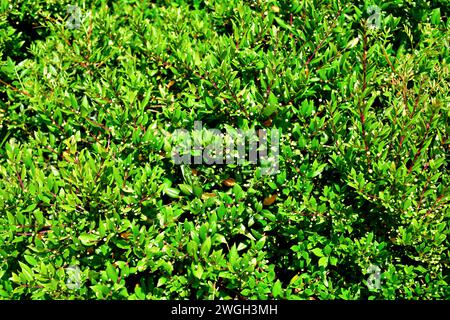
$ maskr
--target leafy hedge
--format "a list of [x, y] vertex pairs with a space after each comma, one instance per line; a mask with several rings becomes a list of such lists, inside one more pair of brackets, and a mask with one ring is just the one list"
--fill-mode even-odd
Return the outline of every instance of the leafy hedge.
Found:
[[[80, 29], [67, 28], [69, 1], [0, 0], [0, 297], [7, 299], [439, 299], [449, 298], [449, 79], [449, 1], [274, 1], [211, 0], [207, 1], [79, 1], [82, 19]], [[255, 165], [176, 165], [171, 158], [170, 132], [181, 128], [192, 129], [196, 120], [211, 128], [277, 128], [280, 132], [280, 174], [263, 176]], [[380, 28], [370, 28], [368, 8], [375, 3], [381, 10]], [[381, 287], [368, 286], [372, 265], [381, 269]], [[73, 270], [81, 272], [73, 285]]]

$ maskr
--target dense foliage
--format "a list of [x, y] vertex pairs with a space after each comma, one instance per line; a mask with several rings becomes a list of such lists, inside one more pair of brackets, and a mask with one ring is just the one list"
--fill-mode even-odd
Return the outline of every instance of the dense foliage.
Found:
[[[214, 0], [196, 1], [118, 1], [0, 0], [0, 296], [4, 299], [439, 299], [449, 298], [449, 82], [450, 42], [449, 1], [399, 0], [370, 2], [333, 0], [263, 1]], [[278, 175], [262, 175], [258, 166], [247, 162], [243, 165], [177, 165], [171, 157], [171, 132], [179, 128], [192, 129], [196, 120], [211, 128], [277, 128], [281, 133]], [[80, 28], [69, 28], [67, 6], [78, 4], [81, 11]], [[381, 270], [381, 286], [368, 286], [373, 266]], [[373, 21], [371, 5], [380, 7], [379, 21]]]

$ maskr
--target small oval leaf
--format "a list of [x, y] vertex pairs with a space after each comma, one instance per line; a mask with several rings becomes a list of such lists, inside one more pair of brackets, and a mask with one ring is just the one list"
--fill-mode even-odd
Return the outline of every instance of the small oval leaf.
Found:
[[229, 178], [225, 179], [222, 183], [223, 185], [227, 187], [231, 187], [235, 185], [235, 180], [232, 178]]
[[268, 206], [274, 203], [277, 197], [277, 194], [274, 194], [270, 196], [265, 198], [263, 201], [263, 205]]

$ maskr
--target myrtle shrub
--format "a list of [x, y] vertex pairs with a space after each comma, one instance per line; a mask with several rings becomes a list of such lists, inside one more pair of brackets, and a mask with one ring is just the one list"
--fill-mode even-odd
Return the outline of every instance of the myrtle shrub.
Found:
[[[192, 1], [62, 1], [0, 0], [0, 296], [4, 299], [444, 299], [449, 297], [449, 79], [450, 38], [448, 1], [341, 1], [337, 0], [259, 1], [218, 0]], [[210, 128], [275, 129], [281, 133], [278, 174], [262, 175], [259, 167], [247, 161], [241, 165], [177, 165], [171, 157], [173, 145], [170, 136], [176, 129], [192, 129], [196, 120]], [[80, 27], [70, 27], [68, 5], [79, 5]]]

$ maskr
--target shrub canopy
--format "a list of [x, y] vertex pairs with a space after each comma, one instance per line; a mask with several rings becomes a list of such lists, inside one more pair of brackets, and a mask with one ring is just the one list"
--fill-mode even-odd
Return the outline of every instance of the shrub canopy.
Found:
[[[449, 6], [447, 1], [311, 1], [248, 1], [226, 0], [192, 1], [78, 1], [79, 12], [67, 10], [72, 1], [0, 0], [0, 297], [7, 299], [442, 299], [449, 297], [449, 59], [450, 55]], [[263, 175], [260, 166], [247, 162], [241, 165], [176, 164], [171, 157], [173, 145], [170, 134], [179, 129], [193, 130], [195, 121], [201, 121], [206, 128], [273, 129], [280, 131], [279, 174]]]

